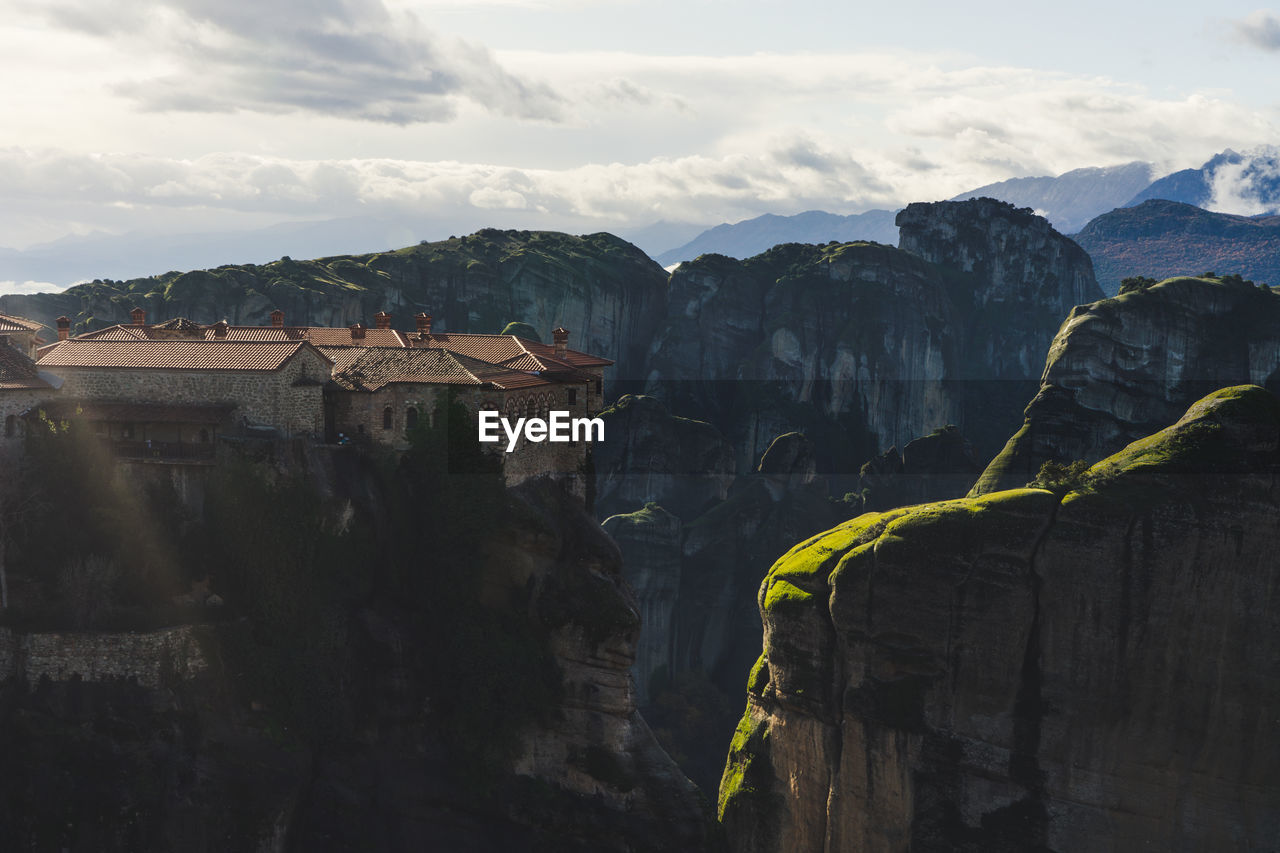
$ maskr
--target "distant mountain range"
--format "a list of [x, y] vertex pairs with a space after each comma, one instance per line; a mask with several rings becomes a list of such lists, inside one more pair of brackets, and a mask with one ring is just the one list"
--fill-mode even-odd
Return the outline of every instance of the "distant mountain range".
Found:
[[1210, 270], [1221, 275], [1236, 273], [1260, 283], [1280, 286], [1280, 215], [1247, 217], [1210, 212], [1189, 204], [1152, 198], [1134, 207], [1116, 209], [1093, 220], [1073, 239], [1092, 256], [1096, 279], [1105, 292], [1114, 296], [1123, 278], [1142, 275], [1159, 280], [1177, 275], [1196, 275]]
[[844, 216], [820, 211], [809, 211], [789, 216], [767, 214], [733, 224], [722, 224], [703, 232], [686, 244], [652, 256], [663, 266], [694, 259], [700, 255], [715, 253], [738, 259], [752, 257], [780, 244], [787, 243], [825, 244], [833, 240], [840, 242], [867, 241], [896, 245], [898, 240], [898, 230], [894, 222], [896, 211], [872, 210], [863, 213]]
[[1152, 183], [1153, 167], [1150, 163], [1133, 162], [1119, 166], [1076, 169], [1055, 177], [1036, 177], [1016, 178], [984, 186], [956, 196], [953, 201], [985, 196], [1012, 203], [1020, 207], [1029, 207], [1047, 218], [1063, 234], [1075, 233], [1090, 220], [1101, 213], [1127, 204], [1132, 197]]
[[[264, 263], [286, 255], [308, 257], [376, 251], [463, 231], [465, 223], [442, 219], [403, 221], [366, 217], [285, 223], [250, 231], [170, 235], [140, 234], [74, 236], [24, 250], [0, 249], [0, 293], [4, 282], [50, 282], [56, 287], [94, 278], [126, 279], [178, 269], [212, 267], [228, 263]], [[1143, 161], [1108, 167], [1074, 169], [1061, 175], [1016, 178], [980, 187], [953, 197], [955, 201], [985, 196], [1035, 210], [1066, 235], [1082, 230], [1096, 217], [1155, 198], [1247, 214], [1280, 213], [1280, 148], [1268, 146], [1241, 153], [1228, 149], [1198, 167], [1151, 179], [1156, 169]], [[767, 214], [736, 223], [713, 226], [668, 221], [616, 232], [666, 267], [710, 252], [744, 260], [783, 243], [820, 244], [861, 240], [897, 245], [896, 211], [876, 209], [848, 216], [815, 210], [788, 216]], [[1152, 255], [1146, 263], [1149, 275], [1179, 262], [1171, 254], [1167, 264]], [[1097, 275], [1105, 290], [1114, 288], [1106, 256]], [[1145, 256], [1146, 250], [1134, 245], [1122, 265]], [[1227, 256], [1249, 257], [1252, 249], [1243, 248]], [[1142, 274], [1140, 270], [1115, 268], [1124, 275]], [[1257, 230], [1230, 231], [1243, 239]], [[1139, 217], [1145, 221], [1160, 214], [1148, 212]], [[1090, 237], [1110, 245], [1109, 237]], [[1224, 231], [1214, 239], [1230, 240]], [[1174, 243], [1161, 239], [1172, 252]], [[1174, 272], [1202, 271], [1179, 268]]]
[[[1156, 169], [1151, 163], [1137, 162], [1108, 167], [1081, 168], [1055, 176], [1015, 178], [979, 187], [955, 196], [952, 200], [989, 197], [1032, 209], [1049, 220], [1060, 233], [1075, 234], [1091, 220], [1114, 209], [1133, 206], [1155, 197], [1201, 206], [1212, 206], [1252, 213], [1280, 212], [1280, 148], [1266, 146], [1243, 153], [1227, 150], [1213, 157], [1199, 168], [1179, 171], [1152, 181]], [[708, 252], [744, 259], [778, 244], [790, 242], [821, 244], [831, 241], [868, 240], [892, 244], [897, 243], [897, 230], [892, 221], [896, 212], [874, 210], [846, 217], [817, 210], [791, 216], [765, 215], [734, 224], [722, 224], [703, 232], [685, 245], [656, 254], [644, 247], [664, 267]]]

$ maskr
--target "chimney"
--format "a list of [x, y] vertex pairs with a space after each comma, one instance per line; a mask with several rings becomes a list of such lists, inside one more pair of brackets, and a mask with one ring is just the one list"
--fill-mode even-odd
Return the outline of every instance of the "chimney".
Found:
[[59, 316], [56, 321], [58, 338], [59, 341], [64, 341], [68, 339], [71, 320], [65, 316]]
[[271, 312], [270, 316], [271, 326], [274, 327], [279, 328], [283, 327], [284, 314], [282, 310], [276, 309]]
[[351, 326], [350, 329], [351, 337], [353, 342], [365, 340], [365, 328], [362, 324], [358, 323]]
[[213, 325], [214, 338], [218, 339], [226, 339], [228, 334], [229, 326], [228, 322], [224, 319]]
[[431, 332], [432, 320], [432, 316], [424, 312], [416, 315], [415, 319], [417, 326], [417, 330], [420, 334], [429, 335]]
[[136, 307], [131, 310], [130, 314], [134, 325], [143, 325], [146, 321], [146, 311], [140, 307]]
[[566, 354], [569, 335], [569, 331], [561, 327], [557, 327], [552, 331], [553, 337], [555, 356], [562, 359]]
[[391, 325], [392, 315], [384, 311], [375, 315], [375, 325], [377, 329], [390, 329]]

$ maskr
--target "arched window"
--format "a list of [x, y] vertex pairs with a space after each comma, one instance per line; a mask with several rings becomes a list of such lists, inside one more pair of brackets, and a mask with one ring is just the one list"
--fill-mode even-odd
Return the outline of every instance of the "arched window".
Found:
[[4, 426], [4, 434], [6, 438], [10, 438], [15, 435], [16, 427], [16, 415], [11, 414], [6, 416]]
[[417, 409], [413, 407], [406, 408], [405, 418], [406, 424], [406, 429], [412, 429], [417, 425], [418, 419], [418, 413]]
[[385, 429], [391, 429], [393, 424], [394, 412], [392, 407], [388, 406], [384, 410], [382, 428]]

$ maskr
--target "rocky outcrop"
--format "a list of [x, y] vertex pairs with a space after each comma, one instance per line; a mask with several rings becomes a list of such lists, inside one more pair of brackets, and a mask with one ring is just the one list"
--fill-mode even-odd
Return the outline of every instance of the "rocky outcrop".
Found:
[[736, 445], [740, 470], [758, 458], [774, 435], [803, 430], [817, 446], [819, 470], [854, 480], [861, 465], [882, 447], [897, 446], [950, 422], [958, 425], [989, 459], [1014, 425], [1005, 420], [1031, 393], [1052, 335], [1073, 305], [1099, 298], [1087, 254], [1035, 216], [989, 199], [971, 202], [912, 205], [900, 213], [901, 250], [875, 244], [783, 245], [743, 262], [712, 254], [681, 265], [671, 277], [664, 323], [649, 353], [646, 392], [664, 398], [673, 410], [701, 417], [718, 426]]
[[1095, 461], [1175, 420], [1191, 403], [1210, 390], [1232, 384], [1253, 383], [1275, 390], [1280, 388], [1280, 297], [1266, 289], [1233, 279], [1179, 278], [1073, 310], [1050, 347], [1039, 392], [1027, 407], [1023, 424], [985, 471], [971, 494], [979, 494], [1029, 483], [1044, 462]]
[[601, 517], [634, 510], [650, 502], [656, 502], [681, 518], [692, 519], [725, 498], [735, 475], [733, 448], [716, 428], [707, 423], [673, 415], [660, 400], [649, 396], [625, 395], [599, 415], [605, 422], [605, 440], [594, 446], [593, 459], [596, 475], [596, 512]]
[[601, 526], [617, 543], [623, 557], [624, 576], [636, 599], [640, 622], [640, 629], [633, 668], [637, 702], [643, 706], [651, 697], [650, 686], [655, 678], [669, 677], [673, 669], [673, 653], [675, 614], [682, 573], [681, 544], [682, 532], [680, 519], [654, 502], [636, 512], [611, 516]]
[[123, 281], [98, 280], [54, 294], [0, 296], [0, 312], [30, 317], [53, 329], [58, 315], [71, 317], [75, 333], [129, 320], [129, 310], [142, 306], [153, 320], [181, 316], [206, 324], [225, 318], [234, 324], [265, 325], [272, 309], [284, 310], [286, 322], [293, 325], [347, 326], [359, 322], [367, 324], [381, 310], [393, 314], [393, 328], [413, 330], [413, 315], [421, 311], [433, 314], [435, 331], [498, 333], [511, 321], [527, 322], [545, 335], [558, 324], [572, 331], [571, 347], [616, 360], [615, 377], [642, 378], [642, 358], [663, 312], [667, 275], [639, 249], [607, 233], [577, 236], [548, 232], [485, 230], [467, 237], [422, 244], [392, 252], [297, 261], [286, 258], [264, 265], [244, 264]]
[[1260, 387], [1235, 387], [1216, 392], [1193, 405], [1176, 424], [1107, 458], [1057, 490], [1025, 489], [865, 515], [803, 542], [776, 563], [759, 590], [765, 648], [749, 679], [747, 708], [732, 744], [718, 804], [733, 849], [740, 851], [1080, 851], [1269, 849], [1280, 834], [1280, 743], [1272, 732], [1280, 684], [1273, 675], [1280, 625], [1270, 600], [1280, 576], [1274, 554], [1280, 505], [1273, 486], [1280, 469], [1280, 400]]
[[864, 465], [860, 477], [861, 508], [865, 510], [883, 510], [906, 505], [950, 499], [962, 496], [967, 492], [982, 469], [975, 456], [972, 446], [954, 425], [948, 425], [908, 443], [900, 455], [894, 447]]
[[[713, 821], [700, 794], [659, 746], [638, 712], [630, 673], [640, 628], [635, 601], [622, 579], [619, 549], [573, 497], [546, 480], [505, 491], [496, 472], [446, 476], [442, 459], [410, 455], [392, 472], [350, 446], [232, 465], [210, 480], [199, 513], [144, 483], [114, 480], [111, 494], [136, 522], [122, 542], [94, 534], [62, 542], [68, 560], [82, 545], [120, 562], [118, 595], [135, 576], [130, 558], [151, 552], [163, 558], [143, 566], [152, 585], [169, 579], [160, 572], [207, 574], [225, 607], [201, 610], [205, 624], [139, 632], [0, 630], [0, 826], [14, 848], [81, 851], [492, 850], [515, 851], [699, 851], [711, 845]], [[193, 614], [193, 607], [162, 610], [123, 598], [102, 618], [143, 621]], [[14, 587], [34, 591], [47, 567], [28, 549], [7, 567]], [[5, 616], [19, 622], [62, 619], [54, 601], [20, 604]], [[81, 509], [111, 529], [115, 518], [87, 488]], [[48, 491], [50, 523], [69, 516], [60, 491]]]
[[793, 543], [844, 518], [844, 506], [829, 499], [827, 480], [812, 475], [813, 444], [801, 434], [789, 434], [774, 439], [753, 476], [742, 478], [726, 501], [684, 526], [683, 563], [676, 613], [673, 672], [702, 671], [725, 690], [736, 687], [756, 656], [756, 647], [747, 638], [759, 636], [760, 625], [754, 594], [770, 563]]

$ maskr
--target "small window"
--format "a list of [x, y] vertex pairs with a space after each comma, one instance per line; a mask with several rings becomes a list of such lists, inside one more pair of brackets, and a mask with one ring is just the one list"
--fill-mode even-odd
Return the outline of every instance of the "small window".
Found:
[[577, 399], [577, 389], [570, 388], [567, 392], [567, 404], [570, 406], [576, 405]]
[[412, 429], [417, 425], [418, 419], [418, 414], [417, 409], [413, 407], [406, 408], [405, 418], [406, 422], [406, 429]]
[[598, 397], [602, 395], [602, 380], [598, 378], [595, 381], [595, 393]]
[[199, 432], [199, 439], [200, 443], [205, 444], [209, 443], [209, 433], [208, 429], [202, 428]]
[[382, 428], [385, 429], [392, 429], [394, 413], [392, 407], [389, 406], [384, 409]]
[[5, 438], [10, 438], [14, 436], [16, 429], [16, 416], [11, 414], [5, 417], [4, 432]]
[[125, 423], [122, 428], [122, 437], [126, 440], [132, 440], [135, 436], [135, 425], [132, 423]]

